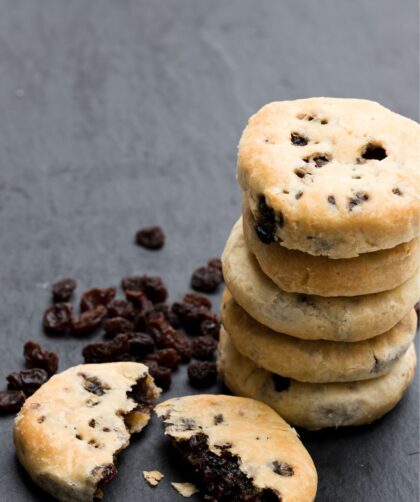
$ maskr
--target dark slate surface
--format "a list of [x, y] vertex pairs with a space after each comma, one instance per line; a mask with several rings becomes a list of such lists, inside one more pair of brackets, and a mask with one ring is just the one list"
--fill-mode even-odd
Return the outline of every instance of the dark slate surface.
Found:
[[[230, 228], [240, 212], [239, 190], [235, 182], [235, 152], [238, 138], [248, 116], [270, 100], [322, 95], [377, 99], [398, 112], [418, 118], [418, 8], [416, 0], [407, 0], [403, 5], [392, 0], [312, 1], [196, 0], [38, 0], [0, 0], [0, 188], [1, 284], [0, 295], [1, 379], [23, 365], [21, 354], [23, 341], [34, 339], [59, 352], [61, 369], [80, 362], [82, 341], [49, 339], [40, 331], [40, 317], [49, 300], [49, 282], [65, 274], [79, 279], [79, 289], [117, 284], [121, 276], [136, 272], [160, 273], [167, 279], [173, 300], [187, 291], [191, 269], [221, 251]], [[301, 435], [319, 469], [319, 502], [377, 502], [414, 501], [418, 499], [418, 386], [416, 382], [398, 408], [374, 426]], [[106, 491], [106, 501], [181, 501], [168, 482], [185, 480], [185, 475], [162, 437], [157, 420], [120, 457], [120, 473]], [[11, 439], [12, 417], [0, 418], [0, 498], [1, 502], [46, 501], [46, 495], [35, 488], [16, 462]], [[166, 249], [158, 253], [145, 252], [132, 244], [133, 233], [139, 226], [158, 223], [164, 227], [168, 236]], [[159, 468], [167, 477], [155, 491], [142, 480], [141, 470]], [[169, 395], [191, 393], [182, 369]]]

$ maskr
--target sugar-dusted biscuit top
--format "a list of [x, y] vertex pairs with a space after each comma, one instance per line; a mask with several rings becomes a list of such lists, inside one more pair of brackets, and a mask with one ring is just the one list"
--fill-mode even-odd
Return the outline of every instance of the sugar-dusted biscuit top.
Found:
[[278, 241], [285, 247], [316, 255], [324, 255], [334, 258], [351, 258], [363, 253], [390, 248], [419, 236], [420, 218], [420, 125], [371, 101], [320, 97], [293, 101], [274, 102], [265, 106], [250, 118], [239, 143], [238, 162], [238, 179], [257, 222], [255, 229], [261, 240], [267, 243]]

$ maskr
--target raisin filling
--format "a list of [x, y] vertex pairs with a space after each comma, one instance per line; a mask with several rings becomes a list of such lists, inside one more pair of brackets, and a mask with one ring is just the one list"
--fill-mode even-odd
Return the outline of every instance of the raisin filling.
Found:
[[226, 448], [221, 449], [220, 456], [208, 450], [208, 444], [207, 437], [204, 433], [199, 433], [186, 440], [178, 441], [176, 445], [182, 456], [192, 467], [198, 476], [200, 484], [210, 501], [237, 502], [277, 502], [282, 500], [280, 496], [272, 490], [268, 489], [260, 489], [254, 486], [251, 479], [243, 472], [239, 469], [240, 461], [238, 456], [234, 455]]
[[154, 405], [154, 401], [156, 397], [152, 388], [147, 381], [147, 376], [144, 376], [137, 381], [131, 388], [127, 393], [127, 397], [135, 401], [137, 404], [135, 411], [146, 412], [152, 410]]

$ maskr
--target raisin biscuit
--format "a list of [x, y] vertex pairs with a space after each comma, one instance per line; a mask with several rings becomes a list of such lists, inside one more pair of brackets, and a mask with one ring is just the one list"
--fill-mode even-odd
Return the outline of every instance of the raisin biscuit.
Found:
[[156, 413], [164, 420], [165, 433], [171, 439], [183, 458], [190, 464], [196, 473], [207, 500], [225, 502], [240, 502], [245, 500], [251, 502], [310, 502], [314, 500], [317, 486], [317, 474], [311, 458], [299, 439], [296, 433], [288, 424], [266, 405], [255, 400], [222, 395], [198, 395], [171, 399], [156, 406]]
[[292, 425], [312, 430], [332, 427], [361, 425], [370, 423], [378, 419], [395, 407], [402, 398], [414, 378], [416, 363], [416, 356], [413, 344], [390, 373], [379, 378], [357, 382], [317, 384], [303, 383], [280, 376], [257, 367], [255, 363], [240, 354], [234, 346], [227, 332], [222, 327], [218, 357], [218, 369], [226, 385], [234, 394], [261, 400], [270, 406]]
[[416, 238], [408, 242], [386, 250], [363, 254], [355, 258], [333, 260], [322, 256], [315, 256], [299, 251], [292, 251], [275, 243], [266, 245], [259, 240], [254, 231], [255, 221], [250, 211], [248, 203], [244, 199], [243, 208], [243, 232], [248, 249], [253, 253], [264, 273], [283, 291], [317, 295], [329, 297], [336, 296], [355, 296], [375, 293], [393, 289], [406, 281], [415, 274], [419, 266], [420, 258], [420, 239]]
[[374, 294], [350, 297], [326, 297], [286, 292], [278, 288], [261, 270], [255, 257], [247, 249], [241, 224], [239, 220], [233, 228], [222, 256], [224, 280], [237, 303], [255, 319], [275, 331], [308, 340], [319, 339], [350, 342], [364, 340], [386, 332], [408, 314], [415, 304], [420, 294], [420, 276], [419, 272], [403, 284], [392, 290]]
[[238, 179], [245, 197], [257, 222], [254, 230], [263, 243], [279, 242], [282, 246], [315, 255], [323, 255], [332, 258], [352, 258], [360, 254], [391, 248], [417, 237], [420, 231], [420, 210], [419, 197], [420, 175], [419, 165], [420, 137], [420, 125], [385, 108], [377, 103], [366, 100], [327, 98], [320, 97], [293, 101], [275, 102], [268, 104], [251, 117], [239, 143], [238, 160]]
[[14, 439], [18, 459], [35, 483], [62, 502], [89, 502], [102, 495], [101, 487], [110, 481], [117, 472], [114, 462], [117, 453], [128, 446], [131, 433], [140, 432], [148, 423], [153, 403], [161, 392], [154, 384], [145, 365], [131, 362], [79, 365], [54, 376], [27, 400], [15, 420]]
[[228, 291], [225, 291], [222, 302], [222, 322], [239, 352], [264, 369], [303, 382], [319, 383], [332, 382], [347, 382], [377, 378], [389, 372], [407, 351], [416, 336], [417, 316], [414, 309], [388, 332], [370, 339], [354, 343], [319, 340], [304, 340], [277, 333], [254, 320], [236, 303]]

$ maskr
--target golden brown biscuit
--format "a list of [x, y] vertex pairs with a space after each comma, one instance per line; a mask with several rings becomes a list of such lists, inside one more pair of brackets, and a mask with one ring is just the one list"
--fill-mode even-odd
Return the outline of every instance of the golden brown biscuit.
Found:
[[413, 380], [416, 366], [416, 356], [413, 344], [391, 372], [379, 378], [357, 382], [313, 384], [300, 382], [281, 377], [256, 366], [252, 361], [241, 355], [234, 346], [227, 332], [222, 327], [218, 357], [218, 368], [227, 386], [234, 394], [260, 400], [266, 403], [281, 415], [286, 421], [292, 425], [314, 430], [331, 427], [350, 426], [368, 424], [378, 419], [391, 410], [400, 401]]
[[365, 253], [391, 248], [416, 238], [420, 231], [420, 209], [419, 198], [420, 176], [418, 153], [420, 149], [420, 125], [385, 108], [377, 103], [365, 100], [330, 98], [321, 97], [292, 101], [274, 102], [265, 106], [250, 118], [239, 143], [238, 160], [238, 180], [257, 222], [255, 230], [264, 243], [276, 241], [285, 247], [316, 255], [324, 255], [333, 258], [350, 258]]
[[283, 291], [309, 294], [329, 297], [336, 296], [355, 296], [375, 293], [393, 289], [406, 281], [415, 274], [420, 262], [420, 252], [419, 237], [390, 249], [369, 253], [362, 254], [355, 258], [343, 259], [332, 259], [322, 256], [315, 256], [299, 251], [288, 249], [275, 243], [266, 245], [259, 240], [254, 231], [255, 221], [250, 211], [248, 203], [244, 199], [243, 208], [243, 228], [245, 240], [249, 250], [254, 254], [263, 272]]
[[117, 472], [114, 462], [114, 455], [128, 446], [131, 433], [140, 432], [148, 423], [153, 402], [159, 395], [159, 390], [154, 384], [145, 365], [131, 362], [89, 364], [76, 366], [54, 376], [27, 400], [15, 420], [14, 439], [18, 459], [36, 484], [59, 500], [65, 502], [88, 502], [101, 495], [101, 487], [110, 481]]
[[354, 343], [319, 340], [303, 340], [275, 332], [254, 320], [236, 303], [226, 289], [222, 303], [222, 321], [234, 344], [241, 354], [250, 359], [258, 366], [274, 373], [300, 381], [313, 383], [336, 382], [344, 382], [377, 378], [391, 371], [408, 349], [415, 337], [417, 325], [417, 316], [414, 309], [389, 331], [370, 339]]
[[317, 474], [311, 458], [299, 439], [296, 433], [288, 424], [266, 405], [254, 400], [222, 395], [198, 395], [171, 399], [156, 406], [156, 413], [164, 419], [165, 432], [197, 474], [205, 494], [216, 500], [259, 500], [293, 502], [310, 502], [314, 500], [317, 486]]

